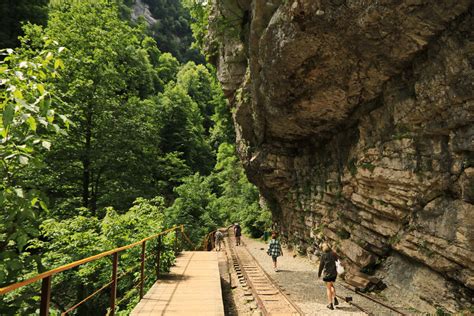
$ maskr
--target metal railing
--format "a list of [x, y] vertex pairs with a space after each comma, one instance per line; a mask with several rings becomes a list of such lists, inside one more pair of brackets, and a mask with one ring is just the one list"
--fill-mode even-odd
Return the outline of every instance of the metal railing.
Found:
[[201, 248], [205, 251], [208, 251], [214, 249], [216, 245], [215, 244], [215, 234], [218, 230], [227, 232], [230, 228], [234, 226], [235, 225], [229, 225], [229, 226], [217, 229], [212, 231], [208, 233], [202, 242]]
[[52, 277], [56, 274], [99, 259], [112, 255], [112, 280], [106, 284], [101, 288], [88, 296], [84, 299], [61, 314], [66, 315], [93, 297], [110, 286], [110, 310], [108, 315], [115, 315], [115, 311], [117, 303], [117, 280], [127, 274], [128, 272], [119, 276], [117, 272], [118, 271], [119, 253], [125, 250], [141, 245], [140, 280], [138, 284], [139, 288], [139, 292], [140, 300], [143, 296], [145, 277], [144, 273], [145, 267], [145, 262], [146, 242], [153, 239], [158, 238], [158, 243], [156, 257], [156, 276], [158, 279], [159, 273], [162, 243], [162, 236], [174, 231], [175, 232], [174, 251], [178, 253], [178, 234], [180, 231], [182, 237], [186, 242], [191, 243], [184, 231], [184, 225], [178, 225], [157, 234], [148, 237], [134, 243], [97, 254], [62, 266], [37, 275], [29, 279], [1, 288], [0, 289], [0, 296], [41, 280], [42, 282], [41, 289], [40, 316], [45, 316], [49, 315], [49, 311], [51, 295], [51, 289]]

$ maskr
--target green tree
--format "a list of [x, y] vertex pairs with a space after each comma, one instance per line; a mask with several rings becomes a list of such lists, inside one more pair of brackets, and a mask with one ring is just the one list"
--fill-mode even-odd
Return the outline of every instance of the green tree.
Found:
[[[102, 0], [93, 2], [69, 2], [51, 11], [49, 22], [44, 32], [68, 48], [65, 60], [68, 66], [54, 83], [56, 87], [64, 96], [64, 110], [68, 112], [76, 125], [67, 136], [56, 138], [58, 145], [46, 158], [48, 177], [41, 177], [42, 171], [38, 172], [42, 186], [46, 188], [54, 207], [67, 215], [79, 206], [95, 210], [110, 205], [125, 211], [137, 196], [151, 197], [157, 194], [159, 187], [153, 185], [161, 179], [153, 179], [152, 172], [157, 168], [154, 159], [160, 155], [159, 121], [155, 119], [158, 105], [153, 97], [176, 70], [171, 58], [163, 58], [151, 39], [146, 37], [142, 28], [133, 28], [120, 18], [116, 4]], [[37, 33], [32, 26], [28, 32], [33, 41]], [[157, 67], [162, 60], [166, 61], [161, 69]]]
[[208, 37], [207, 38], [208, 33], [209, 15], [211, 8], [212, 3], [210, 1], [202, 0], [184, 0], [183, 3], [185, 7], [189, 10], [191, 17], [191, 21], [190, 25], [195, 41], [194, 46], [198, 48], [202, 51], [205, 51], [205, 46], [207, 45]]
[[168, 226], [179, 223], [184, 224], [189, 235], [194, 244], [199, 245], [208, 232], [213, 230], [222, 224], [219, 214], [209, 208], [215, 198], [215, 196], [211, 189], [211, 185], [208, 178], [200, 175], [197, 173], [185, 179], [183, 184], [175, 189], [177, 197], [172, 206], [165, 210], [165, 222]]
[[257, 188], [249, 182], [245, 174], [242, 166], [236, 155], [234, 145], [224, 143], [220, 145], [217, 156], [217, 163], [215, 167], [213, 175], [217, 178], [220, 188], [219, 196], [211, 207], [221, 213], [231, 222], [238, 222], [242, 223], [244, 228], [254, 237], [260, 237], [263, 232], [271, 227], [271, 216], [269, 211], [260, 207], [259, 203], [259, 194]]
[[213, 83], [213, 79], [207, 68], [202, 65], [197, 65], [193, 62], [189, 62], [180, 69], [177, 75], [177, 84], [183, 87], [187, 93], [197, 104], [200, 110], [200, 112], [203, 118], [203, 124], [206, 135], [208, 135], [212, 126], [212, 122], [211, 118], [214, 112], [214, 106], [215, 92], [212, 85]]
[[181, 68], [177, 74], [177, 84], [184, 88], [187, 93], [198, 106], [202, 117], [206, 137], [208, 137], [208, 142], [215, 151], [219, 145], [225, 142], [232, 143], [235, 139], [233, 124], [228, 104], [223, 94], [221, 87], [216, 78], [215, 72], [212, 66], [197, 65], [193, 62], [189, 62]]
[[181, 152], [185, 161], [192, 170], [201, 172], [201, 174], [209, 174], [214, 163], [213, 154], [212, 150], [205, 138], [203, 124], [203, 120], [198, 106], [186, 92], [184, 88], [179, 85], [171, 83], [159, 97], [160, 101], [160, 107], [159, 116], [161, 129], [160, 134], [162, 140], [161, 147], [164, 153], [177, 152]]

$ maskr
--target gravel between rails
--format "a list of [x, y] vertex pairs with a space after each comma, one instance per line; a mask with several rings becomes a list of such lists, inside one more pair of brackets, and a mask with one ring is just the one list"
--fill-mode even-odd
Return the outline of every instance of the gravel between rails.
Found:
[[[304, 257], [298, 256], [284, 248], [283, 249], [284, 256], [278, 258], [278, 272], [274, 272], [271, 258], [266, 254], [267, 245], [262, 241], [251, 239], [243, 236], [244, 244], [263, 268], [285, 291], [289, 296], [303, 311], [307, 315], [366, 315], [355, 307], [339, 300], [340, 304], [336, 310], [330, 310], [326, 308], [327, 303], [326, 288], [322, 280], [317, 278], [317, 264]], [[336, 293], [340, 296], [352, 296], [355, 303], [359, 305], [373, 315], [400, 315], [389, 310], [338, 285], [336, 280]]]

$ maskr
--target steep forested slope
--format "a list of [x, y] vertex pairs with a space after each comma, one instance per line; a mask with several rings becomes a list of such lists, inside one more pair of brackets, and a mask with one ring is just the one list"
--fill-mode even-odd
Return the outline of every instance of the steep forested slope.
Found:
[[191, 18], [188, 10], [183, 5], [182, 1], [170, 0], [137, 0], [135, 1], [126, 1], [133, 11], [132, 16], [136, 19], [141, 16], [145, 18], [152, 36], [157, 42], [159, 49], [165, 52], [169, 52], [181, 62], [192, 61], [199, 63], [204, 63], [204, 58], [196, 48], [191, 47], [194, 40], [192, 34], [190, 27]]

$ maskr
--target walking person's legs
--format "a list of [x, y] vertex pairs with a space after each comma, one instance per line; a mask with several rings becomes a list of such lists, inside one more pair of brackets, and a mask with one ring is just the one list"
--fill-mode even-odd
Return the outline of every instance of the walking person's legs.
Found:
[[331, 288], [332, 296], [334, 303], [335, 306], [339, 304], [336, 296], [336, 292], [335, 287], [333, 282], [331, 282]]
[[330, 310], [334, 309], [333, 305], [332, 288], [333, 287], [332, 282], [326, 282], [327, 297], [328, 299], [329, 304], [327, 306]]
[[275, 271], [277, 271], [277, 258], [276, 256], [272, 256], [273, 266]]

